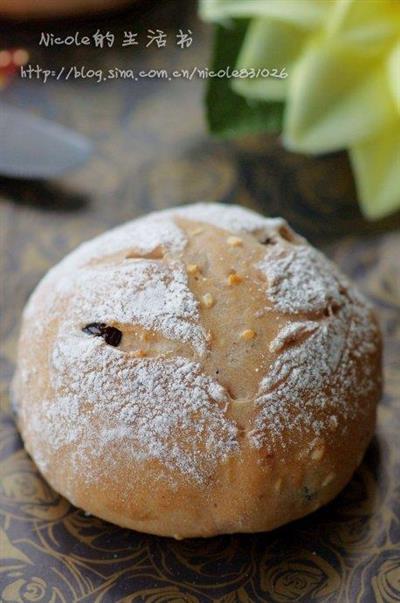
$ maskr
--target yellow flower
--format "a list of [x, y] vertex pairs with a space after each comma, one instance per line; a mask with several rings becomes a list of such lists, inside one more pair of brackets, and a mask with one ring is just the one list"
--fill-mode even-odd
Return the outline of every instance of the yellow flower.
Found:
[[400, 0], [202, 0], [200, 11], [205, 19], [223, 22], [232, 18], [250, 18], [249, 24], [236, 67], [241, 68], [285, 68], [289, 76], [285, 79], [260, 78], [231, 80], [234, 90], [249, 99], [284, 101], [283, 142], [291, 151], [315, 154], [348, 149], [356, 180], [361, 207], [368, 218], [378, 218], [388, 214], [400, 206]]

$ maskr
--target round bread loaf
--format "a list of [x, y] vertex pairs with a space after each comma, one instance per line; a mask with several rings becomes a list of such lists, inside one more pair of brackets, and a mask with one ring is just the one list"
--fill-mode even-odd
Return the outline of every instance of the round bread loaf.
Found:
[[328, 259], [293, 232], [282, 218], [268, 219], [240, 207], [215, 204], [198, 204], [154, 213], [114, 229], [80, 246], [47, 274], [30, 298], [24, 313], [13, 391], [19, 426], [28, 452], [52, 487], [81, 509], [117, 524], [145, 532], [178, 538], [268, 530], [305, 515], [328, 502], [345, 486], [360, 463], [374, 430], [376, 406], [381, 390], [380, 333], [370, 305]]

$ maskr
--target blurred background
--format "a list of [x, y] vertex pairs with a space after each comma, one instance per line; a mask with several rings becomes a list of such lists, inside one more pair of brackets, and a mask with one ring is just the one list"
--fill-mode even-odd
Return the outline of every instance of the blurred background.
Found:
[[[167, 80], [162, 78], [116, 79], [99, 82], [93, 77], [32, 79], [20, 76], [20, 65], [32, 65], [55, 72], [75, 66], [97, 71], [114, 68], [139, 70], [207, 68], [213, 65], [214, 26], [199, 19], [196, 1], [172, 0], [160, 3], [153, 0], [85, 2], [99, 12], [86, 14], [81, 0], [56, 2], [0, 0], [0, 187], [1, 235], [1, 426], [0, 491], [2, 554], [6, 561], [2, 595], [4, 601], [26, 601], [29, 590], [38, 593], [37, 601], [220, 601], [224, 603], [251, 601], [350, 601], [400, 601], [399, 573], [400, 512], [398, 498], [400, 460], [396, 446], [400, 425], [400, 373], [399, 369], [400, 333], [399, 212], [370, 222], [360, 212], [352, 170], [346, 151], [314, 156], [285, 150], [279, 133], [252, 132], [226, 138], [209, 132], [210, 83], [200, 78]], [[376, 304], [385, 337], [386, 395], [379, 412], [379, 430], [363, 465], [348, 488], [328, 508], [270, 535], [223, 537], [207, 542], [178, 543], [120, 530], [72, 508], [45, 485], [22, 449], [11, 415], [7, 390], [13, 371], [20, 313], [29, 295], [44, 273], [79, 243], [115, 225], [149, 211], [203, 200], [242, 204], [268, 215], [285, 217], [293, 227], [338, 262]], [[28, 167], [46, 150], [55, 158], [66, 143], [76, 150], [74, 168], [44, 177], [32, 177]], [[53, 33], [55, 37], [92, 36], [98, 31], [115, 35], [113, 44], [102, 47], [79, 45], [39, 45], [42, 32]], [[166, 33], [166, 46], [149, 43], [149, 31]], [[177, 44], [179, 30], [190, 33], [193, 42], [182, 48]], [[69, 129], [54, 131], [47, 123], [28, 121], [34, 115]], [[138, 44], [123, 46], [126, 31], [137, 32]], [[221, 99], [220, 113], [235, 111]], [[21, 140], [26, 152], [21, 155], [17, 143]]]

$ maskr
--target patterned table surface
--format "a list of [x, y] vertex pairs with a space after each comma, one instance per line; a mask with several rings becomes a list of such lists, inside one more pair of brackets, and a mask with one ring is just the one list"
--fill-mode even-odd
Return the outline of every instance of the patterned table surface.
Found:
[[[79, 170], [59, 180], [44, 183], [0, 179], [2, 264], [1, 269], [1, 358], [0, 471], [0, 601], [5, 602], [203, 602], [238, 603], [265, 601], [400, 602], [400, 403], [400, 332], [399, 215], [375, 224], [367, 224], [358, 213], [349, 165], [343, 154], [314, 159], [286, 154], [273, 137], [256, 137], [227, 142], [211, 139], [205, 129], [202, 107], [203, 82], [150, 80], [137, 83], [122, 81], [97, 84], [92, 81], [47, 82], [17, 80], [2, 95], [4, 100], [71, 126], [94, 139], [96, 147], [93, 159]], [[379, 408], [377, 433], [351, 483], [329, 506], [304, 519], [270, 533], [177, 542], [120, 529], [81, 512], [48, 487], [23, 449], [9, 408], [8, 385], [13, 372], [20, 313], [31, 291], [46, 270], [82, 241], [118, 223], [155, 209], [204, 199], [243, 204], [271, 215], [284, 215], [296, 229], [327, 251], [369, 296], [377, 308], [385, 338], [385, 395]], [[190, 3], [172, 1], [154, 9], [150, 3], [111, 16], [73, 23], [2, 26], [6, 43], [30, 48], [33, 61], [44, 65], [83, 64], [93, 66], [178, 67], [207, 66], [210, 32], [196, 20]], [[173, 37], [179, 27], [192, 29], [194, 42], [188, 50], [176, 48], [44, 49], [37, 46], [39, 31], [95, 31], [99, 26], [121, 35], [128, 23], [134, 28], [161, 28]]]

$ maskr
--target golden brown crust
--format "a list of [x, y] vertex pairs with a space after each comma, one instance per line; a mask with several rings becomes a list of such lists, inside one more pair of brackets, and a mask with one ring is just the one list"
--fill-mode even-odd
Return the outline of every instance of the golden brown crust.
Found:
[[[200, 205], [158, 213], [110, 232], [78, 249], [45, 277], [27, 306], [22, 327], [14, 389], [20, 428], [27, 449], [50, 484], [80, 508], [117, 524], [150, 533], [182, 537], [268, 530], [307, 514], [332, 499], [348, 481], [360, 462], [373, 433], [381, 378], [379, 329], [368, 304], [333, 266], [279, 220], [267, 220], [241, 208]], [[122, 331], [119, 346], [109, 344], [105, 335], [81, 330], [91, 323], [101, 323]]]

